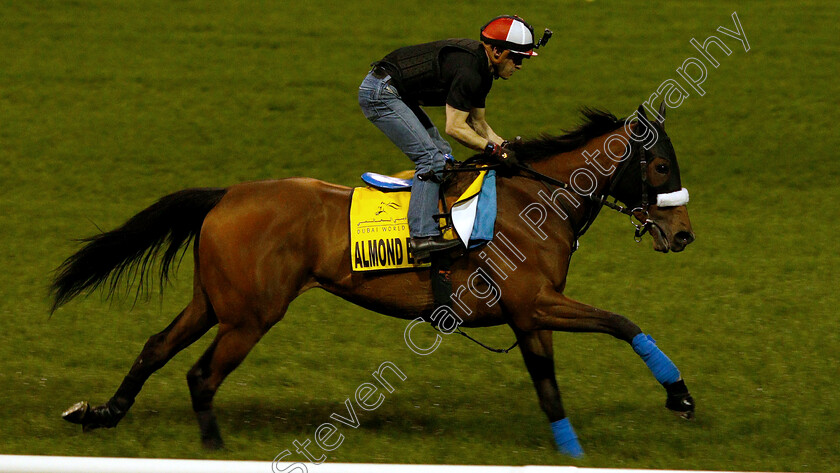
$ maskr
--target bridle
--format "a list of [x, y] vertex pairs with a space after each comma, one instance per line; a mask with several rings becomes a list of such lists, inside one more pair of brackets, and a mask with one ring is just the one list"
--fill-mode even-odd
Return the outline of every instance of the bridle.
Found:
[[[630, 216], [630, 222], [635, 228], [634, 240], [638, 243], [642, 241], [642, 236], [649, 231], [654, 226], [660, 229], [655, 221], [650, 218], [649, 213], [651, 204], [649, 200], [648, 187], [648, 163], [647, 158], [648, 152], [640, 141], [634, 140], [631, 145], [633, 153], [639, 154], [640, 169], [642, 186], [640, 206], [634, 208], [630, 210], [617, 204], [617, 199], [611, 203], [605, 200], [613, 192], [619, 181], [623, 170], [629, 167], [630, 163], [633, 159], [632, 153], [623, 165], [623, 168], [618, 170], [612, 181], [609, 191], [599, 198], [603, 201], [603, 205]], [[639, 223], [633, 221], [634, 217]]]
[[[499, 163], [487, 164], [481, 162], [482, 156], [478, 155], [467, 160], [461, 166], [428, 173], [433, 175], [466, 172], [493, 169], [522, 171], [520, 176], [532, 179], [547, 185], [552, 185], [567, 191], [570, 195], [574, 194], [586, 199], [596, 205], [587, 208], [586, 214], [578, 229], [572, 228], [574, 232], [573, 252], [578, 246], [578, 241], [592, 224], [604, 206], [630, 217], [630, 222], [634, 229], [634, 241], [641, 242], [643, 236], [654, 228], [665, 233], [659, 224], [650, 217], [650, 209], [653, 204], [650, 198], [650, 189], [657, 189], [651, 187], [648, 180], [649, 152], [644, 145], [643, 141], [631, 138], [629, 145], [630, 151], [629, 156], [623, 160], [612, 176], [609, 188], [605, 192], [596, 195], [594, 191], [587, 195], [581, 194], [574, 190], [570, 184], [537, 171], [527, 163], [516, 163], [511, 166]], [[608, 199], [622, 182], [625, 174], [637, 157], [640, 168], [641, 199], [639, 205], [632, 208], [619, 205], [617, 197], [611, 203]], [[659, 207], [683, 205], [689, 200], [686, 189], [681, 188], [677, 192], [656, 193], [656, 203]], [[656, 141], [652, 146], [670, 139], [666, 135], [658, 136]], [[560, 200], [559, 204], [567, 215], [571, 215], [569, 207]]]
[[[653, 226], [658, 226], [656, 222], [650, 218], [649, 212], [651, 205], [649, 198], [647, 173], [648, 169], [647, 151], [640, 141], [635, 140], [630, 144], [631, 154], [621, 164], [614, 174], [609, 189], [600, 195], [593, 193], [580, 196], [588, 199], [595, 204], [594, 210], [589, 211], [580, 228], [574, 232], [576, 241], [585, 233], [594, 221], [603, 206], [607, 207], [630, 217], [630, 222], [635, 228], [634, 241], [640, 242], [644, 234], [650, 231]], [[631, 209], [618, 204], [616, 199], [612, 202], [607, 200], [621, 181], [623, 175], [630, 166], [638, 153], [641, 175], [641, 201], [640, 205]], [[568, 183], [551, 177], [537, 171], [527, 164], [517, 163], [517, 168], [531, 176], [535, 180], [556, 186], [568, 191], [575, 192]], [[638, 222], [634, 221], [634, 217]]]

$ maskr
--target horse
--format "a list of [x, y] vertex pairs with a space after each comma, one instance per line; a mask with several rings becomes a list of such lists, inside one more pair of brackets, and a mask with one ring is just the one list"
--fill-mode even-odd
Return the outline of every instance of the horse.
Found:
[[[51, 286], [52, 312], [73, 298], [104, 286], [110, 298], [121, 281], [147, 283], [157, 261], [162, 292], [173, 262], [193, 241], [194, 271], [192, 299], [167, 328], [150, 337], [111, 399], [96, 408], [82, 400], [63, 413], [63, 419], [83, 426], [83, 430], [116, 426], [133, 404], [145, 381], [180, 351], [196, 341], [215, 325], [220, 326], [211, 344], [186, 375], [203, 447], [216, 450], [224, 445], [213, 409], [213, 398], [222, 383], [270, 328], [283, 319], [291, 301], [308, 289], [319, 288], [372, 311], [408, 320], [424, 321], [436, 310], [430, 271], [352, 272], [347, 221], [352, 188], [309, 178], [299, 177], [237, 184], [226, 188], [193, 188], [169, 194], [134, 216], [119, 228], [87, 238], [81, 248], [57, 267]], [[463, 327], [510, 325], [560, 451], [574, 457], [583, 454], [562, 404], [555, 377], [552, 341], [552, 331], [605, 333], [631, 344], [666, 391], [666, 407], [684, 419], [694, 418], [695, 403], [675, 365], [637, 325], [624, 316], [572, 300], [563, 294], [572, 253], [580, 237], [605, 205], [637, 219], [637, 239], [649, 231], [656, 252], [680, 252], [695, 239], [683, 199], [672, 199], [683, 191], [676, 154], [664, 127], [664, 103], [651, 121], [642, 106], [631, 117], [620, 119], [605, 111], [583, 109], [584, 123], [554, 138], [548, 135], [509, 144], [519, 164], [498, 169], [496, 237], [487, 248], [468, 251], [452, 261], [450, 278], [456, 290], [451, 308]]]

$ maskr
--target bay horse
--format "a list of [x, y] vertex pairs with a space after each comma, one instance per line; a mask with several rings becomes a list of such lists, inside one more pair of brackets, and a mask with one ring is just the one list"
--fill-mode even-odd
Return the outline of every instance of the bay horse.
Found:
[[[83, 247], [60, 265], [51, 286], [52, 312], [76, 296], [105, 285], [111, 296], [122, 279], [146, 284], [155, 261], [159, 261], [161, 291], [177, 254], [194, 240], [194, 279], [192, 300], [165, 330], [151, 336], [110, 401], [96, 408], [83, 401], [66, 410], [62, 417], [87, 429], [116, 426], [126, 414], [149, 376], [218, 323], [219, 331], [206, 351], [188, 372], [187, 382], [205, 448], [220, 448], [224, 445], [211, 404], [218, 388], [268, 330], [282, 320], [291, 301], [309, 289], [320, 288], [375, 312], [408, 320], [428, 316], [435, 309], [430, 271], [352, 272], [347, 221], [351, 188], [304, 177], [237, 184], [227, 188], [187, 189], [167, 195], [114, 230], [87, 238]], [[583, 453], [566, 417], [554, 373], [552, 331], [605, 333], [631, 344], [666, 390], [666, 407], [688, 420], [694, 416], [694, 403], [677, 368], [642, 330], [626, 317], [572, 300], [563, 294], [571, 255], [579, 238], [604, 205], [638, 218], [637, 237], [650, 230], [655, 250], [679, 252], [694, 240], [684, 200], [675, 202], [666, 198], [683, 192], [676, 155], [662, 124], [666, 110], [661, 105], [656, 119], [649, 121], [642, 106], [631, 118], [619, 119], [606, 112], [584, 109], [585, 123], [558, 138], [547, 136], [510, 145], [520, 164], [497, 179], [498, 210], [494, 233], [516, 248], [519, 260], [491, 261], [485, 251], [473, 250], [451, 264], [452, 285], [471, 288], [456, 294], [463, 327], [510, 325], [561, 452], [577, 457]], [[509, 277], [488, 278], [500, 297], [492, 305], [485, 300], [474, 274], [499, 274], [504, 262]]]

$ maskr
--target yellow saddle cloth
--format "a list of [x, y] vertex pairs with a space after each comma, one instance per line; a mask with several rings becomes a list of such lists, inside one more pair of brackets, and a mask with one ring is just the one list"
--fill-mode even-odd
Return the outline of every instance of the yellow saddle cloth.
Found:
[[[369, 187], [354, 188], [351, 201], [350, 221], [351, 265], [353, 271], [408, 269], [430, 267], [429, 263], [418, 264], [414, 261], [408, 248], [410, 237], [407, 216], [410, 198], [410, 191], [397, 191], [385, 192]], [[486, 173], [484, 170], [452, 206], [453, 223], [456, 229], [467, 237], [462, 239], [466, 246], [472, 229], [472, 223], [475, 218], [475, 203]], [[449, 228], [444, 233], [444, 238], [454, 239], [459, 237]], [[446, 223], [442, 218], [441, 227]]]
[[410, 195], [408, 191], [384, 192], [370, 188], [355, 188], [351, 199], [350, 219], [351, 263], [353, 271], [362, 271], [427, 267], [430, 265], [415, 264], [408, 249], [410, 236], [407, 217]]

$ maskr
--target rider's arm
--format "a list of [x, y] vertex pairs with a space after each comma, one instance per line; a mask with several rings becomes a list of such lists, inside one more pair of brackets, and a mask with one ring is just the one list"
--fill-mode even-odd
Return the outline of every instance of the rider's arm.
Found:
[[471, 111], [468, 120], [471, 127], [481, 136], [497, 144], [500, 144], [505, 140], [497, 135], [492, 129], [486, 121], [485, 116], [485, 108], [476, 108]]
[[[489, 140], [500, 144], [502, 139], [493, 133], [489, 126], [480, 130], [486, 133], [489, 129], [489, 136], [481, 136], [479, 130], [473, 128], [467, 121], [471, 116], [471, 112], [463, 111], [455, 108], [448, 104], [446, 106], [446, 126], [445, 130], [446, 134], [450, 136], [465, 146], [480, 151], [484, 150]], [[475, 124], [475, 116], [473, 116], [470, 123]], [[486, 125], [483, 121], [483, 113], [484, 109], [480, 109], [481, 111], [482, 122]], [[496, 142], [492, 137], [498, 140]]]

